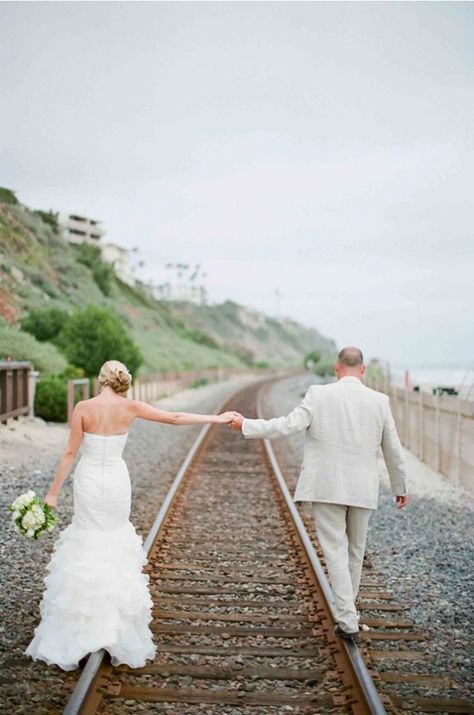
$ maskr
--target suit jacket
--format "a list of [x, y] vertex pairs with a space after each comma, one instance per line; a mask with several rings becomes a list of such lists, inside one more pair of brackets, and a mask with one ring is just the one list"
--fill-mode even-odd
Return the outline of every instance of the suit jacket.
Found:
[[367, 387], [357, 377], [347, 376], [331, 384], [310, 386], [302, 402], [286, 416], [266, 420], [245, 418], [242, 425], [242, 432], [245, 438], [273, 438], [287, 436], [305, 430], [304, 458], [293, 501], [306, 501], [325, 502], [377, 509], [379, 482], [378, 455], [381, 446], [389, 475], [393, 495], [406, 494], [406, 475], [404, 455], [391, 411], [388, 396]]

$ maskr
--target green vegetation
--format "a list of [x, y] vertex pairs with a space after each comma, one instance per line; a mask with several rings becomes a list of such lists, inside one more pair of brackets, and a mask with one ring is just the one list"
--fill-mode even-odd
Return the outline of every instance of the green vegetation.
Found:
[[209, 381], [208, 379], [204, 377], [199, 377], [201, 378], [198, 378], [192, 383], [191, 388], [199, 388], [199, 387], [207, 385]]
[[311, 351], [305, 355], [303, 363], [305, 368], [306, 367], [313, 367], [320, 361], [321, 357], [321, 352], [317, 350], [313, 350]]
[[321, 357], [319, 361], [314, 365], [313, 369], [316, 375], [323, 377], [334, 376], [334, 366], [336, 358], [334, 355], [326, 355]]
[[49, 309], [34, 309], [29, 314], [21, 323], [21, 328], [35, 337], [38, 341], [49, 341], [57, 344], [57, 339], [60, 332], [64, 326], [69, 316], [66, 311], [55, 308]]
[[102, 260], [102, 255], [99, 246], [87, 243], [82, 243], [75, 247], [77, 254], [77, 261], [88, 267], [91, 271], [93, 278], [97, 285], [105, 296], [110, 296], [112, 289], [112, 283], [114, 276], [113, 268]]
[[31, 335], [20, 330], [19, 327], [10, 325], [0, 317], [0, 360], [4, 360], [10, 357], [14, 360], [19, 361], [26, 360], [31, 361], [35, 369], [41, 372], [42, 375], [47, 375], [61, 371], [67, 366], [67, 361], [64, 356], [60, 353], [57, 347], [50, 343], [43, 343], [38, 341]]
[[109, 310], [92, 305], [85, 309], [77, 311], [71, 315], [63, 327], [58, 338], [64, 353], [70, 362], [82, 368], [87, 376], [91, 377], [97, 375], [103, 363], [108, 360], [113, 359], [119, 360], [125, 364], [132, 374], [136, 373], [142, 361], [142, 357], [138, 349], [125, 330], [120, 319]]
[[[36, 415], [48, 421], [61, 422], [67, 421], [67, 381], [70, 379], [80, 378], [84, 376], [84, 370], [72, 366], [68, 366], [60, 373], [48, 376], [40, 379], [36, 387], [34, 411]], [[79, 401], [79, 397], [76, 395], [75, 402]]]
[[41, 210], [35, 210], [33, 213], [39, 216], [43, 222], [51, 226], [54, 231], [58, 233], [59, 229], [58, 222], [58, 213], [51, 211], [46, 212]]
[[318, 350], [313, 350], [305, 355], [304, 362], [304, 366], [312, 370], [317, 375], [321, 377], [334, 376], [334, 365], [336, 358], [334, 354], [323, 354]]
[[0, 201], [8, 205], [13, 205], [18, 204], [18, 200], [14, 192], [4, 187], [0, 187]]
[[[269, 366], [281, 367], [301, 365], [302, 355], [315, 348], [327, 355], [335, 351], [334, 343], [317, 332], [288, 319], [277, 320], [230, 301], [217, 305], [200, 305], [184, 302], [169, 303], [156, 300], [145, 285], [128, 286], [116, 276], [112, 267], [102, 261], [98, 246], [87, 244], [73, 245], [66, 242], [57, 228], [56, 216], [53, 212], [31, 211], [17, 201], [14, 193], [6, 189], [0, 196], [0, 313], [10, 324], [0, 323], [0, 350], [14, 359], [30, 359], [44, 375], [62, 372], [68, 361], [78, 365], [79, 339], [66, 332], [72, 315], [90, 305], [113, 315], [130, 342], [121, 358], [133, 372], [138, 364], [140, 373], [151, 373], [168, 370], [195, 370], [218, 367]], [[109, 340], [110, 321], [106, 318], [103, 332], [107, 337], [109, 350], [103, 351], [89, 342], [86, 352], [95, 355], [92, 361], [84, 351], [80, 359], [87, 374], [94, 374], [102, 359], [121, 357], [113, 352], [121, 341]], [[92, 330], [94, 321], [75, 317], [77, 332]], [[142, 360], [136, 358], [134, 345], [139, 347]], [[24, 330], [17, 329], [20, 322]], [[94, 335], [100, 330], [96, 325]]]

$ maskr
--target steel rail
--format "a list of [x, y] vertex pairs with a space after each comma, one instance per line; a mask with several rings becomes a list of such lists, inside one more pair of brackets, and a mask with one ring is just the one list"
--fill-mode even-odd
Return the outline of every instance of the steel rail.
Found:
[[[287, 508], [291, 515], [294, 525], [305, 551], [308, 560], [318, 581], [329, 610], [336, 624], [333, 604], [334, 598], [331, 588], [298, 510], [292, 498], [272, 446], [270, 440], [265, 438], [263, 442], [276, 480]], [[369, 714], [374, 715], [387, 715], [386, 711], [374, 683], [357, 646], [353, 639], [347, 640], [341, 639], [355, 676], [365, 698]], [[259, 418], [263, 418], [262, 405], [262, 388], [257, 395], [257, 414]]]
[[[192, 461], [209, 431], [211, 424], [207, 424], [201, 430], [179, 469], [152, 526], [143, 547], [148, 556], [158, 533], [166, 517], [175, 496], [187, 472]], [[78, 715], [103, 661], [106, 651], [102, 649], [89, 655], [87, 662], [71, 696], [63, 711], [63, 715]]]

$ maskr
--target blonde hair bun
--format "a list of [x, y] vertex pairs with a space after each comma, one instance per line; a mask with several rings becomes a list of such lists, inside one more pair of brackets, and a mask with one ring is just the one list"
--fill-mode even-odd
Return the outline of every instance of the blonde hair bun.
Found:
[[103, 364], [100, 370], [98, 378], [99, 384], [101, 391], [104, 387], [108, 386], [119, 394], [123, 394], [127, 392], [132, 382], [132, 377], [125, 365], [119, 361], [113, 360], [109, 360]]

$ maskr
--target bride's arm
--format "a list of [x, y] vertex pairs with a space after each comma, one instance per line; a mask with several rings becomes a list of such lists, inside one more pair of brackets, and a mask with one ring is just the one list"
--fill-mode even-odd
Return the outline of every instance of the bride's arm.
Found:
[[57, 500], [57, 496], [63, 483], [70, 472], [83, 437], [83, 432], [81, 410], [80, 404], [77, 404], [74, 410], [71, 422], [71, 428], [68, 443], [63, 453], [57, 468], [53, 481], [44, 501], [52, 507], [56, 507]]
[[225, 412], [219, 415], [211, 414], [200, 414], [184, 412], [174, 412], [161, 410], [141, 401], [131, 401], [131, 408], [135, 416], [144, 419], [174, 425], [192, 425], [212, 423], [221, 424], [230, 423], [237, 413], [231, 411]]

